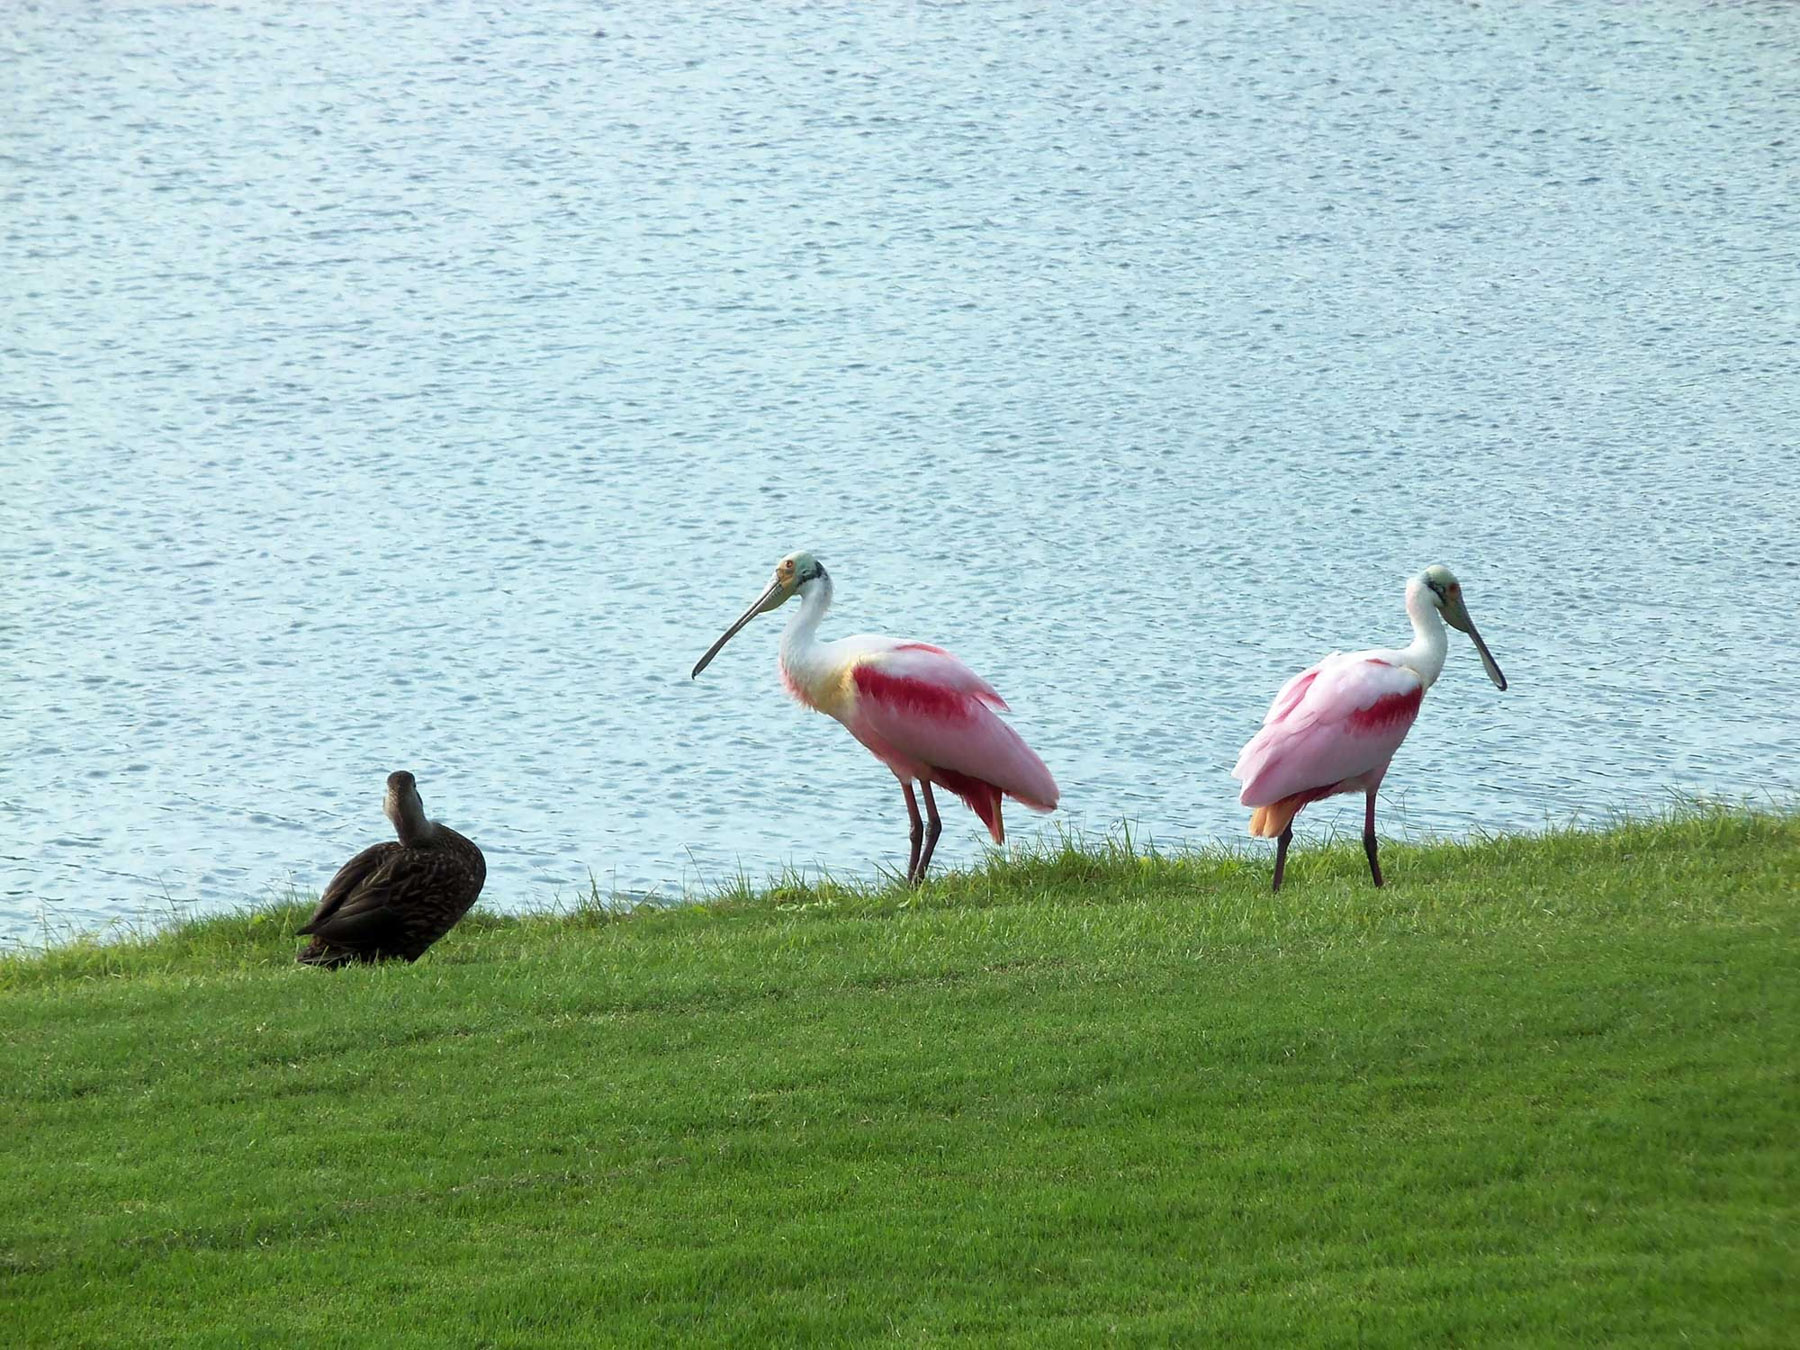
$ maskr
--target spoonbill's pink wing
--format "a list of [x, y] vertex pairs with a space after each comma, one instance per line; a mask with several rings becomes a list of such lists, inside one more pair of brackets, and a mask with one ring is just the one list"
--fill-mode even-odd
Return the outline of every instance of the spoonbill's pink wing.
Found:
[[997, 843], [1005, 838], [999, 800], [1003, 793], [1038, 811], [1054, 810], [1060, 793], [1046, 765], [992, 709], [999, 696], [957, 659], [942, 650], [911, 644], [866, 658], [854, 668], [855, 705], [847, 721], [852, 732], [902, 777], [923, 777], [956, 793], [983, 819]]
[[[1239, 802], [1252, 807], [1275, 803], [1295, 794], [1327, 789], [1385, 768], [1417, 718], [1424, 687], [1414, 671], [1365, 655], [1333, 655], [1305, 674], [1310, 676], [1278, 717], [1272, 708], [1270, 719], [1242, 750], [1232, 776], [1244, 783]], [[1282, 694], [1291, 696], [1298, 683], [1291, 681]]]
[[991, 707], [1006, 711], [1008, 705], [991, 686], [958, 658], [944, 649], [929, 644], [911, 641], [898, 643], [879, 655], [880, 667], [884, 673], [898, 677], [919, 679], [974, 696]]
[[[1264, 726], [1284, 719], [1298, 706], [1308, 689], [1319, 674], [1324, 662], [1323, 661], [1291, 678], [1278, 692], [1264, 718]], [[1333, 653], [1324, 659], [1329, 660], [1338, 653]]]

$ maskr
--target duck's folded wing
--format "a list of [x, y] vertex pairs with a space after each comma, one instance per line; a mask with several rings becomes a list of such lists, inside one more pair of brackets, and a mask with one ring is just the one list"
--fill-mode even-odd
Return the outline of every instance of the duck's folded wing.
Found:
[[329, 915], [309, 927], [312, 934], [327, 941], [346, 945], [383, 946], [415, 938], [421, 931], [444, 931], [459, 918], [473, 897], [469, 892], [470, 869], [463, 859], [439, 850], [399, 849]]
[[340, 910], [391, 859], [402, 850], [402, 846], [397, 841], [389, 841], [366, 848], [341, 867], [324, 889], [318, 905], [306, 924], [297, 931], [301, 936], [320, 932], [320, 926]]

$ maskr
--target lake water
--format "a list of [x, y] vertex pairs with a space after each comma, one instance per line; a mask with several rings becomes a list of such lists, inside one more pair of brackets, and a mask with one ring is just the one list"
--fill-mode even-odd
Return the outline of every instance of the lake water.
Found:
[[[1196, 843], [1243, 832], [1229, 767], [1281, 681], [1328, 650], [1404, 642], [1403, 580], [1433, 560], [1451, 564], [1513, 688], [1497, 694], [1461, 637], [1384, 789], [1384, 826], [1397, 834], [1531, 828], [1696, 794], [1791, 796], [1800, 784], [1800, 9], [1790, 5], [1367, 6], [776, 5], [240, 6], [42, 2], [0, 16], [0, 408], [0, 935], [8, 940], [316, 890], [350, 852], [381, 837], [384, 774], [414, 769], [430, 811], [478, 840], [491, 860], [485, 904], [527, 908], [600, 888], [668, 896], [790, 865], [864, 877], [905, 861], [905, 808], [893, 779], [835, 724], [786, 700], [774, 670], [781, 614], [752, 624], [696, 683], [687, 670], [792, 547], [817, 551], [838, 585], [825, 636], [874, 630], [947, 644], [998, 687], [1064, 789], [1063, 825]], [[938, 856], [948, 865], [977, 856], [980, 825], [956, 805]], [[1359, 826], [1360, 801], [1340, 798], [1301, 818], [1311, 833]]]

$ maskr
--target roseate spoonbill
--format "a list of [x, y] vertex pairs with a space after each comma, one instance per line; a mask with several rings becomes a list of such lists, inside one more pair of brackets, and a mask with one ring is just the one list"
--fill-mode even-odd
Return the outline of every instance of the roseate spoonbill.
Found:
[[[726, 643], [758, 614], [774, 611], [797, 593], [802, 603], [782, 635], [779, 664], [783, 683], [795, 700], [837, 719], [900, 779], [910, 819], [909, 884], [923, 881], [943, 824], [932, 792], [934, 783], [955, 793], [981, 818], [996, 843], [1003, 842], [1002, 794], [1038, 811], [1053, 811], [1060, 793], [1046, 765], [994, 711], [1008, 706], [990, 686], [952, 654], [931, 644], [863, 634], [824, 643], [815, 634], [832, 601], [832, 583], [824, 567], [807, 551], [782, 557], [766, 590], [707, 651], [691, 671], [696, 678]], [[927, 817], [922, 823], [913, 782], [922, 788]]]
[[1280, 890], [1295, 815], [1308, 803], [1327, 796], [1359, 790], [1366, 794], [1363, 842], [1375, 886], [1383, 885], [1374, 826], [1376, 793], [1391, 760], [1418, 715], [1424, 693], [1439, 678], [1447, 652], [1446, 622], [1469, 635], [1493, 684], [1504, 691], [1508, 683], [1468, 615], [1460, 585], [1448, 568], [1435, 564], [1407, 582], [1406, 605], [1415, 638], [1407, 647], [1332, 654], [1286, 683], [1277, 694], [1258, 733], [1244, 746], [1231, 776], [1243, 782], [1240, 804], [1254, 808], [1249, 827], [1253, 837], [1278, 837], [1273, 889]]
[[412, 963], [456, 924], [476, 900], [485, 882], [485, 859], [477, 846], [458, 832], [426, 818], [413, 773], [398, 770], [388, 776], [384, 810], [399, 840], [376, 844], [353, 856], [329, 882], [312, 917], [298, 932], [314, 940], [297, 955], [298, 962], [332, 969], [350, 963], [401, 959]]

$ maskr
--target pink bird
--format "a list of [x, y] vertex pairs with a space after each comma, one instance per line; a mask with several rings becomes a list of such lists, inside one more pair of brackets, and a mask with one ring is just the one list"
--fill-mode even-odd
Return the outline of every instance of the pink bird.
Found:
[[[1009, 796], [1036, 811], [1054, 810], [1060, 791], [1044, 763], [995, 712], [1007, 706], [995, 690], [947, 650], [924, 643], [863, 634], [823, 643], [816, 632], [832, 600], [832, 583], [823, 566], [808, 552], [796, 552], [782, 558], [767, 589], [700, 659], [691, 672], [696, 678], [730, 639], [758, 614], [773, 611], [798, 593], [802, 604], [785, 629], [780, 648], [780, 671], [787, 690], [798, 702], [834, 717], [894, 773], [903, 788], [911, 825], [908, 882], [917, 885], [925, 875], [943, 824], [932, 791], [934, 783], [955, 793], [984, 821], [996, 843], [1004, 842], [1001, 796]], [[922, 788], [928, 820], [922, 822], [913, 784]]]
[[1383, 885], [1374, 824], [1376, 793], [1391, 761], [1417, 717], [1424, 693], [1439, 678], [1447, 652], [1446, 622], [1471, 636], [1491, 681], [1502, 691], [1508, 683], [1467, 613], [1459, 583], [1447, 568], [1435, 564], [1408, 582], [1405, 600], [1415, 639], [1406, 648], [1332, 654], [1286, 683], [1275, 697], [1260, 731], [1244, 746], [1231, 776], [1244, 783], [1239, 802], [1254, 809], [1249, 826], [1252, 837], [1278, 837], [1273, 889], [1280, 890], [1295, 815], [1308, 803], [1328, 796], [1361, 790], [1366, 797], [1363, 841], [1375, 886]]

